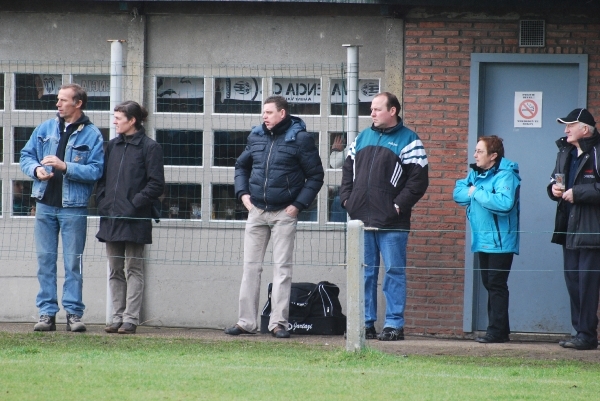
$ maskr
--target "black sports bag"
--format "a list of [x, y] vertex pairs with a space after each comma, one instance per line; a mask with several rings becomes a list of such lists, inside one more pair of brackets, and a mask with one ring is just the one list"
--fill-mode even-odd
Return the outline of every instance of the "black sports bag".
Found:
[[[345, 334], [346, 326], [346, 317], [342, 312], [342, 308], [338, 297], [340, 291], [336, 285], [326, 281], [322, 281], [317, 284], [311, 283], [292, 283], [291, 288], [290, 306], [288, 322], [288, 332], [296, 334], [339, 335]], [[268, 299], [261, 313], [261, 333], [267, 333], [271, 310], [271, 302], [272, 284], [268, 284]]]

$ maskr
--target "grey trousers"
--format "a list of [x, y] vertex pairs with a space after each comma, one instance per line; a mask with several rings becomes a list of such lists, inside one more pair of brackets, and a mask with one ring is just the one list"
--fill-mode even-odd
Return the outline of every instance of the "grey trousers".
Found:
[[[106, 249], [110, 270], [109, 281], [113, 310], [113, 323], [123, 322], [138, 325], [143, 297], [144, 281], [143, 273], [144, 263], [143, 255], [145, 244], [141, 244], [130, 242], [106, 242]], [[127, 269], [127, 278], [125, 275], [125, 266]]]
[[239, 300], [239, 319], [237, 325], [249, 332], [256, 332], [258, 327], [257, 320], [259, 308], [259, 302], [261, 279], [264, 257], [271, 236], [273, 240], [273, 283], [271, 299], [272, 309], [268, 329], [272, 330], [279, 325], [283, 326], [287, 331], [288, 326], [289, 308], [293, 263], [293, 254], [297, 224], [297, 218], [289, 216], [284, 210], [269, 212], [254, 207], [249, 213], [245, 229], [244, 246], [244, 265]]

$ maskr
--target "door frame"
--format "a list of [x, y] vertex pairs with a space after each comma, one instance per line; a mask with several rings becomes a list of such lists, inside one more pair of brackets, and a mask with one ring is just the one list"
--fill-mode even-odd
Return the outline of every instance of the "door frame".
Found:
[[[496, 63], [535, 64], [578, 64], [579, 82], [577, 102], [577, 107], [586, 107], [587, 103], [588, 69], [588, 54], [566, 55], [540, 54], [506, 54], [472, 53], [471, 59], [469, 105], [468, 142], [468, 149], [474, 149], [476, 145], [476, 140], [483, 128], [483, 107], [482, 103], [483, 99], [484, 75], [482, 71], [484, 65]], [[474, 257], [470, 250], [471, 246], [471, 235], [470, 226], [466, 220], [464, 289], [463, 314], [463, 332], [473, 332], [475, 328], [476, 303], [475, 299], [478, 295], [479, 283], [475, 280]]]

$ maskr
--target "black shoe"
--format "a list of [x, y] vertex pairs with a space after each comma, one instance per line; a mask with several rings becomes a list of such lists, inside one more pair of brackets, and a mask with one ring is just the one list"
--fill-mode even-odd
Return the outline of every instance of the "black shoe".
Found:
[[283, 338], [288, 338], [290, 337], [290, 333], [284, 328], [280, 325], [279, 325], [271, 331], [271, 332], [274, 337], [282, 339]]
[[572, 339], [565, 342], [562, 346], [564, 348], [570, 348], [580, 350], [593, 350], [597, 348], [598, 346], [597, 342], [588, 341], [584, 339], [576, 337]]
[[55, 331], [56, 329], [55, 320], [55, 316], [43, 315], [41, 315], [39, 319], [38, 323], [36, 323], [34, 327], [34, 331]]
[[488, 343], [505, 343], [510, 341], [509, 337], [497, 337], [490, 334], [486, 334], [485, 336], [476, 338], [475, 341], [481, 343], [487, 344]]
[[377, 333], [375, 328], [373, 327], [367, 327], [365, 330], [365, 339], [377, 339]]
[[228, 335], [232, 335], [234, 336], [246, 334], [254, 334], [256, 333], [246, 331], [238, 325], [237, 324], [232, 327], [228, 328], [224, 330], [224, 333]]
[[80, 321], [82, 317], [74, 314], [67, 314], [67, 318], [66, 331], [78, 332], [82, 332], [86, 331], [86, 327], [84, 323]]
[[384, 328], [377, 338], [378, 338], [379, 341], [393, 341], [404, 340], [404, 333], [403, 328], [399, 328], [399, 329], [388, 327], [384, 327]]
[[110, 333], [118, 333], [118, 329], [121, 327], [122, 323], [123, 322], [115, 322], [117, 323], [113, 323], [110, 325], [105, 327], [105, 332]]
[[135, 334], [136, 332], [136, 325], [131, 323], [123, 323], [119, 329], [118, 330], [118, 334]]
[[568, 342], [572, 341], [572, 340], [577, 337], [573, 336], [570, 339], [566, 340], [560, 340], [558, 344], [560, 345], [558, 346], [564, 347], [564, 345]]

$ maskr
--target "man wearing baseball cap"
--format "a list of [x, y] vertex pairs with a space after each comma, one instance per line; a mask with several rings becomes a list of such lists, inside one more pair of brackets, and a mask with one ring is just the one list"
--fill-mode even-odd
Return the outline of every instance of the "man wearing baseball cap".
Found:
[[[598, 324], [597, 310], [599, 301], [600, 274], [600, 168], [598, 161], [600, 154], [600, 135], [595, 127], [596, 123], [593, 117], [587, 109], [577, 108], [563, 118], [558, 118], [557, 122], [565, 125], [565, 136], [556, 142], [559, 149], [554, 170], [547, 190], [551, 199], [557, 202], [555, 225], [552, 242], [562, 245], [564, 258], [564, 275], [570, 299], [571, 319], [576, 335], [567, 340], [559, 341], [561, 347], [582, 350], [589, 350], [598, 348], [597, 328]], [[564, 175], [564, 184], [557, 183], [557, 175]]]

